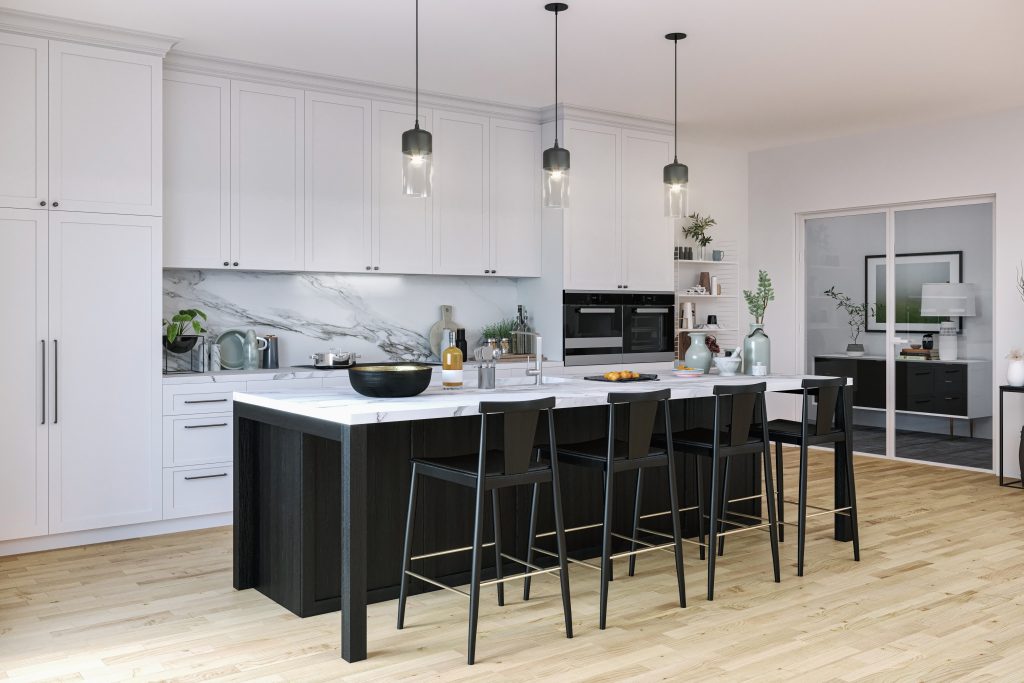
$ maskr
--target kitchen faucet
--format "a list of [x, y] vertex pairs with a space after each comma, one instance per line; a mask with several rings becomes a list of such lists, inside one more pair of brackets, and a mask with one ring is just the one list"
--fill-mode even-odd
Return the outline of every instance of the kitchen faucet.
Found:
[[535, 332], [519, 330], [513, 330], [512, 333], [535, 338], [535, 363], [533, 368], [530, 367], [530, 361], [529, 354], [527, 354], [527, 367], [525, 371], [526, 375], [536, 377], [536, 385], [540, 387], [543, 383], [543, 366], [542, 343], [542, 336]]

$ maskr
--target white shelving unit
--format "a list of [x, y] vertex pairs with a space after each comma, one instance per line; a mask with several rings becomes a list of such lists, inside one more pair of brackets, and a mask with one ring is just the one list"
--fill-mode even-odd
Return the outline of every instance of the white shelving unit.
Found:
[[[729, 259], [718, 261], [708, 259], [674, 260], [674, 268], [677, 309], [676, 331], [678, 352], [680, 336], [693, 332], [705, 332], [715, 337], [721, 349], [732, 349], [741, 343], [742, 337], [739, 332], [739, 298], [740, 290], [738, 241], [717, 237], [707, 249], [723, 249]], [[682, 327], [683, 306], [688, 303], [694, 306], [698, 323], [706, 325], [707, 315], [716, 315], [719, 327], [715, 329]], [[701, 272], [707, 272], [718, 280], [722, 293], [716, 295], [687, 293], [684, 291], [697, 285]], [[690, 246], [699, 252], [699, 247], [677, 236], [677, 246]]]

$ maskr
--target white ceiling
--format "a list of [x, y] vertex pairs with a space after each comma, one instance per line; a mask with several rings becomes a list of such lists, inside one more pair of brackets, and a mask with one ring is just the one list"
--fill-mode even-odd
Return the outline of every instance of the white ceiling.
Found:
[[[569, 0], [570, 10], [561, 15], [561, 100], [571, 104], [664, 119], [671, 119], [672, 48], [662, 35], [673, 30], [691, 34], [680, 46], [680, 123], [687, 138], [754, 149], [921, 121], [944, 119], [1024, 105], [1024, 0]], [[182, 37], [182, 50], [396, 85], [413, 84], [413, 0], [0, 0], [1, 6]], [[538, 107], [552, 102], [553, 21], [542, 0], [421, 0], [421, 85], [423, 90]]]

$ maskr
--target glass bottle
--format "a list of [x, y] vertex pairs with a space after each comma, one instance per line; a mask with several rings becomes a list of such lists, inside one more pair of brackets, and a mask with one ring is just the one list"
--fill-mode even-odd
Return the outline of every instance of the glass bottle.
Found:
[[450, 330], [446, 330], [446, 334], [445, 347], [441, 353], [442, 363], [442, 384], [444, 389], [459, 389], [463, 387], [463, 355], [461, 351], [455, 344], [455, 333]]
[[517, 305], [517, 315], [512, 325], [510, 336], [510, 353], [514, 355], [520, 355], [525, 353], [524, 347], [525, 345], [525, 337], [517, 332], [525, 331], [524, 322], [524, 310], [522, 305]]
[[468, 346], [466, 338], [466, 332], [465, 328], [457, 328], [455, 335], [455, 341], [454, 345], [459, 349], [463, 357], [464, 362], [468, 356]]

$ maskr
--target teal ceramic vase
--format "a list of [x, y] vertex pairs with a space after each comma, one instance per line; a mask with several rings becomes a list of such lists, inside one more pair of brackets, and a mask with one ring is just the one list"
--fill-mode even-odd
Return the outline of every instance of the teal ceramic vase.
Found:
[[763, 324], [750, 323], [750, 333], [745, 337], [743, 345], [742, 372], [746, 375], [755, 375], [754, 367], [762, 363], [765, 367], [764, 374], [770, 374], [770, 367], [771, 347], [770, 340], [763, 330]]
[[706, 333], [700, 332], [689, 332], [691, 343], [685, 354], [685, 362], [688, 367], [697, 368], [702, 370], [704, 374], [708, 374], [712, 361], [712, 355], [706, 344]]

